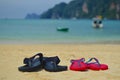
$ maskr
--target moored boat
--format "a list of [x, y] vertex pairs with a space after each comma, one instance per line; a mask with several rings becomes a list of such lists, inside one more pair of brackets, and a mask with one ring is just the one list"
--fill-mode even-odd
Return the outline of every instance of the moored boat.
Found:
[[103, 26], [102, 19], [96, 18], [94, 18], [92, 24], [93, 27], [96, 28], [103, 28]]
[[69, 29], [70, 28], [64, 27], [59, 27], [58, 26], [57, 31], [63, 31], [67, 32]]

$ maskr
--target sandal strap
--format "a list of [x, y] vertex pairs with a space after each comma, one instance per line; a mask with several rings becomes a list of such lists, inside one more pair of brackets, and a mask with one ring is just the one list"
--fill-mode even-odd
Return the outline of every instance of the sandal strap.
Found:
[[40, 56], [38, 57], [43, 58], [43, 54], [41, 53], [37, 53], [37, 54], [29, 58], [32, 59], [33, 59], [37, 56]]
[[23, 63], [29, 65], [27, 66], [32, 66], [32, 63], [35, 57], [38, 56], [39, 56], [40, 62], [43, 60], [43, 54], [41, 53], [39, 53], [29, 58], [25, 58], [23, 62]]
[[78, 60], [71, 60], [72, 65], [74, 63], [72, 62], [77, 62], [79, 66], [81, 66], [80, 62], [85, 62], [85, 58], [82, 58]]
[[71, 63], [76, 62], [84, 62], [85, 60], [85, 58], [82, 58], [78, 60], [73, 60], [73, 59], [70, 61]]
[[91, 58], [86, 62], [87, 64], [93, 60], [97, 61], [95, 62], [93, 63], [98, 63], [96, 64], [100, 65], [100, 63], [98, 59], [94, 57], [92, 58]]

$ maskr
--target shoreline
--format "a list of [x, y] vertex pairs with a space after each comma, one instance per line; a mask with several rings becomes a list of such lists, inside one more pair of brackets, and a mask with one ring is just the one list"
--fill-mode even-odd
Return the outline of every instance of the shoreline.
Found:
[[76, 42], [72, 41], [74, 42], [69, 41], [71, 42], [67, 41], [69, 42], [65, 41], [50, 41], [52, 42], [48, 41], [38, 41], [40, 42], [36, 41], [38, 42], [34, 41], [20, 41], [22, 42], [18, 41], [0, 41], [0, 45], [2, 45], [7, 44], [5, 45], [10, 44], [17, 44], [15, 45], [19, 44], [32, 45], [36, 44], [34, 45], [44, 44], [116, 44], [120, 45], [120, 41], [119, 40], [117, 41], [98, 41], [94, 42], [96, 41], [92, 42]]

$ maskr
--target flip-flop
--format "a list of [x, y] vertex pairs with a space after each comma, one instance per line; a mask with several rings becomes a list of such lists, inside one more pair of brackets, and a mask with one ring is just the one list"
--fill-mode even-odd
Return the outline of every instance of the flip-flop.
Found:
[[[43, 65], [43, 60], [42, 62], [43, 56], [43, 54], [41, 53], [39, 53], [33, 56], [34, 57], [26, 58], [23, 60], [23, 63], [26, 65], [18, 67], [18, 70], [24, 72], [31, 72], [36, 71], [40, 69], [42, 69]], [[38, 58], [35, 57], [38, 56]]]
[[[86, 62], [88, 69], [95, 70], [107, 70], [108, 69], [108, 65], [106, 64], [100, 64], [97, 58], [89, 58], [91, 59]], [[92, 62], [92, 60], [95, 60], [95, 62]]]
[[87, 64], [85, 63], [85, 59], [83, 58], [75, 60], [71, 60], [70, 70], [79, 71], [86, 71], [87, 69]]
[[54, 56], [50, 57], [43, 57], [43, 62], [45, 63], [47, 61], [52, 61], [56, 63], [57, 64], [61, 63], [60, 62], [60, 60], [58, 56]]
[[66, 71], [67, 70], [67, 66], [62, 66], [58, 65], [60, 61], [59, 57], [57, 56], [53, 57], [44, 57], [44, 68], [46, 71], [53, 72]]

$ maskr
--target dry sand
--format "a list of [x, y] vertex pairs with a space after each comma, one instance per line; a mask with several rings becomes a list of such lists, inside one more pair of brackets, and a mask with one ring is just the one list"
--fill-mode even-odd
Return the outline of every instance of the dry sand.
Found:
[[[120, 80], [120, 45], [112, 44], [52, 44], [26, 45], [20, 45], [16, 44], [12, 45], [4, 44], [5, 45], [0, 45], [0, 80]], [[45, 55], [43, 56], [59, 56], [60, 60], [61, 60], [60, 65], [67, 65], [68, 67], [68, 71], [58, 72], [48, 72], [43, 69], [42, 71], [34, 72], [19, 72], [18, 70], [18, 66], [24, 65], [23, 64], [22, 62], [25, 57], [30, 57], [39, 52], [41, 52]], [[82, 58], [83, 56], [86, 60], [92, 57], [95, 57], [99, 59], [101, 63], [104, 63], [109, 65], [109, 69], [104, 71], [95, 71], [89, 70], [84, 72], [78, 71], [73, 71], [69, 70], [70, 62], [71, 59], [75, 59]]]

